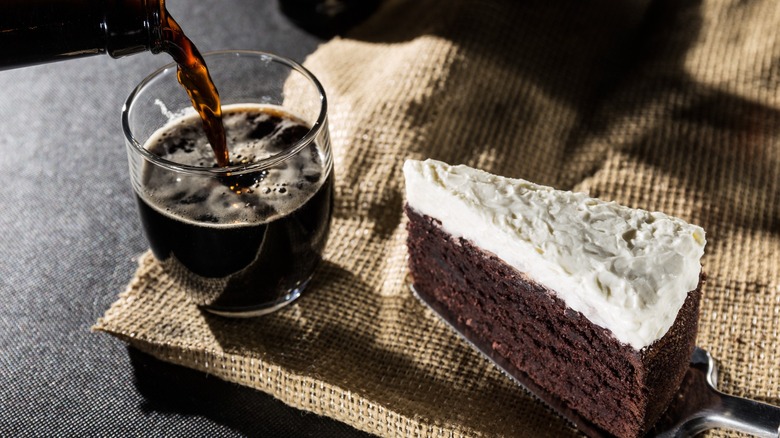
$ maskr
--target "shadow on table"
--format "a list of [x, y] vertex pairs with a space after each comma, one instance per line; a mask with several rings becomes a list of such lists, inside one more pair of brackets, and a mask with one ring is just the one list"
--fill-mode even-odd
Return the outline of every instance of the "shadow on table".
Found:
[[129, 346], [128, 353], [134, 371], [136, 387], [145, 400], [141, 408], [144, 413], [173, 413], [185, 416], [200, 416], [249, 436], [299, 437], [369, 437], [370, 435], [331, 419], [304, 412], [288, 406], [261, 392], [234, 384], [195, 370], [162, 361]]

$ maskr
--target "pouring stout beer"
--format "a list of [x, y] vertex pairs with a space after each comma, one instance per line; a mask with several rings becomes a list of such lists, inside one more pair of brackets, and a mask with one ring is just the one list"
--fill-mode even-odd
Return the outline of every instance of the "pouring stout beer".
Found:
[[[256, 96], [266, 104], [247, 102], [231, 106], [227, 122], [232, 151], [228, 147], [220, 99], [203, 57], [168, 12], [163, 0], [123, 0], [98, 2], [87, 0], [6, 0], [0, 15], [0, 70], [99, 54], [121, 57], [143, 52], [168, 53], [177, 64], [176, 79], [185, 88], [195, 114], [186, 114], [178, 107], [179, 117], [151, 129], [133, 115], [148, 110], [135, 99], [155, 89], [148, 81], [137, 87], [122, 112], [132, 180], [143, 225], [155, 257], [196, 303], [215, 313], [231, 316], [254, 316], [278, 309], [301, 295], [319, 261], [328, 233], [332, 204], [332, 166], [327, 131], [324, 92], [314, 77], [294, 62], [280, 58], [274, 62], [288, 70], [268, 73], [283, 84], [290, 75], [304, 75], [319, 106], [312, 114], [302, 115], [287, 111], [283, 95], [274, 105], [267, 95]], [[256, 65], [266, 65], [273, 55], [243, 52], [243, 60], [260, 58]], [[265, 80], [262, 74], [251, 74], [246, 84]], [[166, 76], [168, 68], [154, 74]]]

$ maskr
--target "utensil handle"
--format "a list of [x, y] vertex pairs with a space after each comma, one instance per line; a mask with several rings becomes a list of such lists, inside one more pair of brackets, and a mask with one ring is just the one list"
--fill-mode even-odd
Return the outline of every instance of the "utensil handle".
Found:
[[710, 417], [718, 426], [747, 433], [761, 438], [780, 438], [780, 407], [773, 406], [768, 404], [720, 393], [720, 403], [716, 412]]

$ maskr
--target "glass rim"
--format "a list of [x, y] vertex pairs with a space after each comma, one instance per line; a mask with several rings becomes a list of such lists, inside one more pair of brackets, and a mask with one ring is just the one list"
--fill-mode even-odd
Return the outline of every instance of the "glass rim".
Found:
[[283, 151], [253, 163], [222, 167], [202, 167], [183, 164], [168, 160], [151, 153], [137, 140], [130, 127], [129, 114], [137, 97], [151, 82], [172, 69], [177, 69], [177, 64], [173, 62], [167, 64], [154, 71], [143, 79], [132, 91], [124, 103], [122, 109], [122, 127], [125, 138], [135, 151], [151, 162], [166, 169], [184, 173], [217, 176], [233, 175], [261, 171], [277, 165], [293, 156], [312, 143], [325, 127], [327, 116], [327, 98], [323, 87], [317, 78], [307, 69], [292, 59], [266, 52], [250, 50], [219, 50], [202, 53], [208, 64], [208, 58], [229, 55], [240, 57], [254, 57], [284, 65], [301, 74], [311, 83], [315, 86], [320, 98], [320, 110], [317, 118], [307, 133], [299, 140]]

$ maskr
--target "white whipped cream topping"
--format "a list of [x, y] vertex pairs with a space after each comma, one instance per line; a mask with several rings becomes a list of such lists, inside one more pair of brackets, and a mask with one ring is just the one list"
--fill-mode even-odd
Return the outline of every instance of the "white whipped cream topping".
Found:
[[704, 229], [661, 213], [634, 209], [589, 197], [585, 194], [557, 190], [518, 179], [505, 178], [465, 166], [453, 166], [434, 160], [419, 161], [407, 160], [404, 169], [408, 205], [418, 212], [441, 221], [444, 230], [456, 237], [461, 237], [494, 254], [534, 281], [550, 289], [571, 308], [580, 312], [595, 324], [611, 331], [618, 340], [639, 350], [661, 338], [672, 325], [689, 292], [697, 287], [701, 268], [700, 262], [706, 241]]

